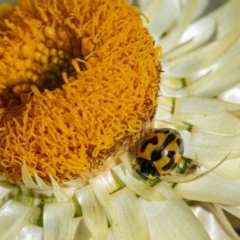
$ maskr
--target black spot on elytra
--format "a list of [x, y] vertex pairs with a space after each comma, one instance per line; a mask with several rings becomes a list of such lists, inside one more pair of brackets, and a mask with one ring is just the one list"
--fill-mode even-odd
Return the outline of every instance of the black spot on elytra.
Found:
[[162, 152], [164, 148], [165, 149], [166, 148], [167, 150], [167, 147], [171, 142], [175, 140], [176, 136], [173, 132], [172, 134], [168, 135], [168, 136], [162, 145], [158, 150], [154, 150], [151, 155], [151, 161], [154, 161], [152, 162], [160, 160], [162, 156]]
[[145, 179], [147, 179], [148, 175], [151, 175], [155, 177], [160, 177], [160, 175], [157, 170], [154, 164], [151, 162], [145, 159], [139, 158], [137, 160], [139, 164], [140, 162], [140, 169], [136, 170], [138, 174], [142, 176]]
[[149, 144], [157, 145], [158, 143], [158, 138], [155, 136], [151, 137], [153, 138], [148, 139], [144, 142], [143, 143], [141, 146], [140, 151], [143, 152], [144, 152]]
[[151, 156], [151, 160], [152, 162], [157, 161], [161, 158], [162, 154], [161, 156], [161, 151], [157, 150], [153, 150], [155, 151], [152, 151]]
[[146, 159], [138, 157], [136, 159], [137, 164], [141, 166], [144, 161], [146, 161]]
[[171, 161], [162, 168], [164, 171], [171, 169], [174, 169], [175, 168], [177, 164], [176, 165], [175, 160], [176, 152], [174, 151], [169, 151], [168, 150], [167, 155], [170, 160]]
[[155, 133], [160, 133], [167, 134], [171, 131], [167, 128], [161, 128], [163, 129], [158, 129], [153, 132]]

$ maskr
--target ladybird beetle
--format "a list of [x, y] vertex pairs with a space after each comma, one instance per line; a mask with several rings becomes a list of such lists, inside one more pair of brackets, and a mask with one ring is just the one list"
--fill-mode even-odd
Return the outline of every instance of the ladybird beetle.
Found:
[[137, 150], [137, 154], [136, 163], [134, 167], [136, 171], [143, 179], [148, 180], [160, 179], [160, 176], [168, 175], [175, 168], [180, 164], [182, 157], [184, 149], [183, 141], [181, 135], [175, 130], [167, 128], [161, 128], [163, 129], [158, 129], [146, 135], [145, 138], [140, 145]]

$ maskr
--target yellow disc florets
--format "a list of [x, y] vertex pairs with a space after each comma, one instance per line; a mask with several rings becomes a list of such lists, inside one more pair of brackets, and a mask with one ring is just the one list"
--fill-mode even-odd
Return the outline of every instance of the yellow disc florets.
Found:
[[21, 170], [24, 160], [32, 177], [36, 174], [47, 182], [50, 174], [59, 182], [79, 177], [89, 169], [93, 169], [104, 164], [104, 158], [116, 153], [135, 139], [143, 129], [145, 123], [152, 118], [156, 108], [156, 96], [158, 89], [160, 65], [158, 61], [159, 49], [155, 49], [153, 40], [148, 31], [142, 25], [141, 14], [138, 9], [128, 4], [126, 0], [70, 0], [23, 0], [15, 5], [9, 5], [5, 14], [0, 14], [0, 56], [1, 60], [0, 89], [0, 173], [5, 175], [11, 182], [22, 179]]

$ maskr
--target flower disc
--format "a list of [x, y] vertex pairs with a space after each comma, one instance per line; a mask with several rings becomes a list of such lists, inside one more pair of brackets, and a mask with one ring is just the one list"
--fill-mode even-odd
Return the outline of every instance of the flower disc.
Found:
[[159, 61], [160, 49], [154, 47], [154, 42], [148, 31], [142, 24], [142, 14], [138, 9], [130, 5], [124, 0], [90, 0], [55, 1], [51, 0], [22, 0], [20, 3], [8, 6], [4, 14], [0, 14], [0, 50], [1, 62], [0, 85], [0, 173], [6, 176], [8, 180], [12, 182], [22, 180], [22, 168], [24, 160], [32, 177], [36, 174], [46, 182], [50, 182], [49, 173], [59, 182], [70, 180], [80, 177], [92, 170], [104, 165], [104, 161], [107, 157], [115, 155], [130, 145], [138, 138], [147, 122], [155, 113], [159, 79], [159, 74], [161, 69]]

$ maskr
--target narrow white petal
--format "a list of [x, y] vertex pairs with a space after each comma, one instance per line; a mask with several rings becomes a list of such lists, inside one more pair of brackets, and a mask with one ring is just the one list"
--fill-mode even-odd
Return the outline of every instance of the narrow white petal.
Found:
[[[150, 22], [153, 22], [153, 20], [158, 14], [159, 16], [160, 8], [161, 8], [163, 4], [163, 0], [151, 0], [145, 8], [142, 8], [143, 13], [144, 13]], [[150, 31], [150, 27], [149, 25], [149, 29]]]
[[182, 16], [180, 16], [178, 20], [178, 24], [173, 28], [171, 32], [162, 39], [161, 38], [157, 44], [158, 45], [162, 46], [165, 54], [176, 46], [179, 40], [179, 39], [184, 31], [191, 22], [193, 19], [196, 8], [197, 2], [196, 0], [191, 0], [190, 2], [189, 0], [182, 14]]
[[237, 29], [230, 33], [224, 37], [202, 48], [200, 48], [181, 57], [167, 64], [166, 63], [164, 68], [165, 74], [165, 78], [177, 78], [189, 76], [212, 64], [220, 57], [229, 50], [230, 47], [238, 40], [240, 35], [240, 31]]
[[0, 206], [12, 196], [16, 197], [18, 192], [18, 189], [12, 185], [5, 182], [0, 182]]
[[50, 176], [49, 174], [52, 185], [53, 191], [56, 198], [60, 200], [61, 199], [65, 199], [73, 196], [74, 194], [74, 188], [69, 188], [61, 187], [51, 175]]
[[18, 234], [19, 234], [22, 229], [29, 221], [35, 222], [37, 218], [38, 219], [40, 212], [41, 211], [37, 208], [33, 207], [29, 207], [23, 204], [17, 202], [13, 200], [10, 200], [7, 202], [1, 207], [0, 212], [0, 232], [1, 240], [7, 240], [12, 239]]
[[240, 119], [227, 112], [223, 112], [221, 113], [215, 113], [209, 114], [205, 113], [205, 114], [201, 113], [199, 114], [195, 113], [191, 114], [190, 113], [184, 114], [177, 114], [173, 115], [173, 119], [177, 121], [186, 122], [198, 127], [202, 128], [210, 132], [214, 132], [220, 134], [233, 135], [240, 134]]
[[166, 80], [161, 87], [162, 92], [163, 96], [168, 97], [179, 98], [183, 98], [188, 96], [189, 94], [187, 88], [178, 89], [174, 89], [171, 87], [165, 86], [165, 85]]
[[240, 150], [229, 151], [229, 150], [214, 149], [210, 147], [206, 148], [204, 148], [196, 146], [190, 144], [185, 147], [186, 148], [184, 149], [189, 150], [184, 152], [184, 155], [186, 158], [195, 159], [200, 162], [211, 161], [219, 161], [219, 160], [224, 158], [228, 153], [229, 155], [227, 159], [235, 159], [240, 157]]
[[131, 164], [132, 160], [133, 160], [135, 159], [131, 156], [130, 155], [128, 151], [124, 153], [119, 156], [119, 157], [121, 160], [124, 166], [131, 174], [133, 173], [132, 169], [132, 165]]
[[115, 207], [118, 219], [120, 224], [119, 227], [122, 237], [121, 239], [127, 239], [148, 240], [152, 240], [150, 237], [149, 232], [149, 228], [148, 228], [145, 216], [138, 199], [135, 193], [131, 191], [128, 187], [126, 187], [111, 195], [114, 207]]
[[223, 67], [227, 64], [234, 59], [239, 56], [240, 52], [240, 39], [238, 39], [238, 40], [224, 55], [216, 61], [212, 67], [213, 70], [217, 68]]
[[191, 145], [196, 146], [200, 146], [204, 148], [209, 148], [223, 150], [227, 150], [229, 151], [239, 149], [239, 147], [240, 135], [229, 135], [231, 136], [225, 135], [216, 134], [212, 133], [199, 130], [201, 129], [194, 128], [192, 131], [191, 140]]
[[182, 197], [186, 199], [206, 202], [210, 202], [226, 204], [233, 205], [240, 205], [240, 185], [238, 181], [233, 181], [222, 178], [213, 173], [208, 174], [208, 175], [194, 181], [186, 183], [180, 183], [176, 185], [175, 189]]
[[188, 86], [189, 94], [191, 95], [205, 97], [213, 97], [218, 95], [228, 89], [239, 83], [240, 79], [239, 75], [238, 74], [240, 67], [240, 56], [237, 56], [229, 61], [225, 64], [222, 66], [221, 64], [217, 70], [207, 75], [200, 79], [195, 81]]
[[175, 106], [175, 113], [204, 113], [202, 114], [209, 113], [218, 113], [224, 111], [234, 112], [235, 111], [239, 111], [240, 105], [240, 104], [226, 102], [221, 100], [215, 99], [196, 97], [188, 97], [186, 98], [180, 99], [176, 99]]
[[105, 240], [107, 237], [108, 228], [106, 212], [97, 199], [91, 187], [92, 186], [87, 186], [81, 189], [80, 189], [75, 192], [76, 197], [81, 207], [84, 221], [86, 225], [90, 231], [94, 239]]
[[191, 132], [184, 130], [179, 130], [179, 132], [181, 135], [183, 139], [184, 145], [184, 152], [183, 156], [187, 158], [194, 159], [196, 156], [191, 147], [190, 142], [191, 136]]
[[225, 91], [218, 96], [221, 99], [225, 101], [232, 102], [232, 103], [236, 103], [240, 104], [240, 84], [238, 84], [236, 85], [232, 88]]
[[198, 240], [205, 240], [210, 239], [208, 235], [205, 230], [196, 217], [195, 217], [190, 209], [182, 199], [181, 199], [175, 194], [173, 189], [166, 184], [167, 183], [162, 182], [155, 186], [158, 190], [163, 192], [168, 198], [166, 201], [158, 202], [150, 202], [144, 199], [140, 198], [140, 202], [145, 213], [149, 228], [151, 236], [151, 240], [165, 239], [173, 240], [171, 239]]
[[16, 237], [13, 238], [13, 240], [42, 240], [42, 228], [32, 224], [27, 224]]
[[41, 190], [45, 190], [52, 189], [52, 187], [46, 184], [38, 175], [34, 173], [34, 175], [36, 182], [38, 186]]
[[[155, 119], [154, 119], [155, 121], [159, 120], [163, 120], [170, 119], [172, 115], [172, 114], [160, 108], [158, 108], [155, 115]], [[156, 128], [158, 127], [153, 127]], [[156, 124], [158, 124], [157, 122]]]
[[180, 12], [179, 6], [177, 6], [176, 1], [172, 0], [152, 0], [146, 9], [142, 9], [144, 14], [147, 16], [150, 22], [147, 26], [150, 32], [150, 33], [155, 39], [156, 40], [166, 32], [174, 22], [177, 18], [179, 16]]
[[74, 179], [69, 181], [64, 182], [66, 181], [63, 182], [63, 186], [68, 187], [80, 188], [86, 185], [85, 182], [84, 184], [82, 179]]
[[113, 168], [113, 170], [119, 177], [124, 183], [127, 186], [134, 192], [144, 198], [151, 201], [162, 201], [166, 199], [166, 197], [160, 192], [150, 186], [146, 185], [142, 180], [138, 180], [131, 175], [128, 171], [129, 170], [124, 169], [123, 165], [121, 164], [122, 165], [117, 165], [117, 166]]
[[238, 218], [240, 218], [240, 205], [238, 206], [233, 206], [223, 205], [219, 205], [221, 208], [230, 213]]
[[204, 17], [188, 26], [188, 27], [183, 34], [178, 43], [180, 46], [162, 57], [166, 60], [170, 61], [195, 49], [208, 43], [211, 37], [212, 37], [216, 30], [216, 21], [211, 17]]
[[201, 16], [204, 11], [205, 11], [209, 4], [210, 0], [198, 0], [197, 3], [196, 11], [194, 15], [194, 19], [196, 19], [200, 16]]
[[108, 231], [108, 235], [107, 240], [115, 240], [118, 238], [115, 238], [111, 228], [109, 228]]
[[22, 175], [23, 181], [26, 187], [35, 189], [39, 189], [38, 185], [34, 182], [28, 170], [25, 160], [23, 162], [22, 171]]
[[160, 107], [161, 105], [161, 108], [169, 112], [171, 111], [174, 100], [171, 98], [167, 98], [161, 95], [161, 94], [160, 92], [159, 94], [160, 96], [157, 97], [157, 102]]
[[[240, 167], [240, 158], [236, 159], [228, 160], [222, 163], [219, 167], [214, 170], [214, 173], [226, 179], [240, 181], [240, 173], [239, 175]], [[216, 161], [201, 161], [200, 163], [203, 167], [208, 169], [213, 167], [216, 163]]]
[[211, 16], [215, 18], [217, 22], [218, 27], [217, 36], [215, 37], [220, 38], [223, 36], [224, 36], [229, 33], [235, 29], [239, 29], [238, 21], [236, 21], [236, 16], [238, 16], [240, 9], [240, 5], [238, 0], [230, 0], [232, 1], [228, 1], [220, 7], [211, 13]]
[[141, 11], [145, 11], [143, 10], [147, 8], [147, 7], [151, 2], [151, 0], [135, 0], [135, 2], [137, 5], [141, 10]]
[[74, 218], [73, 221], [74, 235], [73, 240], [80, 240], [82, 239], [87, 240], [91, 240], [93, 239], [91, 234], [84, 221], [83, 217], [77, 217], [79, 218]]
[[54, 203], [46, 204], [44, 205], [43, 218], [43, 240], [61, 240], [72, 239], [74, 234], [73, 230], [74, 230], [72, 222], [73, 221], [74, 211], [73, 203], [69, 202], [65, 203]]
[[199, 206], [195, 206], [191, 207], [192, 210], [196, 216], [201, 222], [210, 235], [212, 240], [239, 240], [240, 238], [239, 238], [224, 214], [221, 208], [220, 208], [215, 205], [214, 205], [207, 203], [201, 203], [201, 205]]
[[100, 175], [90, 180], [90, 183], [95, 194], [99, 202], [106, 211], [110, 224], [112, 227], [113, 234], [116, 240], [117, 239], [121, 239], [121, 234], [119, 228], [120, 224], [117, 218], [116, 212], [111, 198], [109, 193], [105, 185], [105, 180], [103, 176], [104, 175]]

